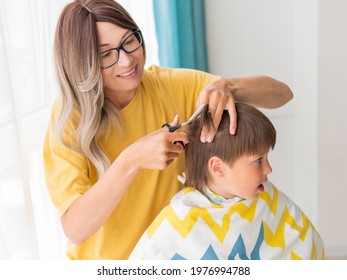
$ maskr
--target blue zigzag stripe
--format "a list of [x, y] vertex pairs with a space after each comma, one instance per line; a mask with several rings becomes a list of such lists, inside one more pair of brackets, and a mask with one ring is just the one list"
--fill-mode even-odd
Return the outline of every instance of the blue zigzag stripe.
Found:
[[234, 260], [237, 254], [238, 254], [240, 259], [243, 260], [250, 260], [248, 259], [255, 260], [260, 260], [260, 256], [259, 252], [262, 242], [263, 244], [264, 238], [264, 229], [263, 224], [262, 222], [258, 236], [257, 241], [251, 253], [250, 259], [246, 254], [246, 250], [242, 236], [240, 234], [228, 258], [228, 260]]
[[[247, 255], [245, 245], [242, 237], [241, 234], [239, 236], [231, 251], [231, 252], [228, 257], [228, 260], [234, 260], [237, 255], [239, 255], [240, 260], [260, 260], [260, 253], [259, 255], [260, 248], [264, 240], [264, 231], [263, 222], [260, 227], [260, 229], [256, 243], [250, 255], [250, 259]], [[201, 260], [219, 260], [219, 259], [215, 251], [212, 246], [210, 244], [208, 248], [202, 257]], [[186, 258], [185, 258], [179, 254], [175, 253], [175, 254], [172, 258], [172, 260], [186, 260]]]

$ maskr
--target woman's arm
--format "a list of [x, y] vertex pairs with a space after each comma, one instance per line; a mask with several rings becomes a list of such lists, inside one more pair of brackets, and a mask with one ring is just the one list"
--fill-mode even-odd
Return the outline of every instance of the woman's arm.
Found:
[[[284, 83], [267, 76], [257, 76], [253, 77], [231, 78], [223, 78], [216, 80], [205, 87], [201, 93], [197, 101], [197, 107], [203, 104], [209, 104], [209, 111], [213, 120], [214, 126], [217, 130], [224, 110], [228, 110], [230, 117], [230, 133], [235, 135], [237, 127], [237, 115], [235, 107], [235, 102], [241, 102], [246, 103], [255, 107], [270, 108], [277, 108], [284, 105], [293, 98], [293, 94], [289, 87]], [[207, 128], [203, 128], [201, 135], [201, 142], [212, 142], [215, 135], [215, 129], [208, 131]]]
[[231, 87], [236, 85], [236, 89], [233, 92], [234, 99], [238, 102], [246, 103], [255, 107], [266, 108], [277, 108], [283, 106], [293, 98], [293, 94], [290, 88], [284, 83], [267, 76], [257, 76], [253, 77], [233, 78], [225, 79], [226, 83]]
[[134, 165], [132, 165], [132, 159], [126, 156], [125, 151], [116, 159], [104, 174], [88, 191], [73, 202], [65, 213], [61, 218], [62, 227], [67, 238], [73, 243], [77, 245], [81, 245], [86, 240], [99, 230], [109, 217], [119, 202], [137, 173], [138, 171]]
[[[182, 146], [173, 144], [173, 142], [178, 141], [188, 142], [186, 134], [182, 132], [172, 133], [168, 132], [168, 128], [164, 127], [152, 133], [141, 138], [123, 151], [111, 165], [103, 175], [88, 191], [73, 202], [65, 213], [61, 218], [61, 221], [65, 234], [70, 241], [77, 245], [80, 245], [102, 227], [118, 204], [136, 175], [142, 169], [164, 169], [184, 150]], [[178, 118], [176, 117], [172, 125], [178, 124]]]

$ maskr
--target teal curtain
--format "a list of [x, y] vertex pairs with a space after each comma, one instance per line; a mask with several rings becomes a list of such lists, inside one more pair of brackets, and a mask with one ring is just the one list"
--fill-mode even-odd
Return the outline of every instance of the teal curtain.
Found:
[[153, 4], [156, 32], [158, 41], [159, 59], [161, 66], [179, 68], [190, 68], [204, 71], [208, 71], [207, 53], [205, 29], [205, 15], [204, 0], [153, 0]]

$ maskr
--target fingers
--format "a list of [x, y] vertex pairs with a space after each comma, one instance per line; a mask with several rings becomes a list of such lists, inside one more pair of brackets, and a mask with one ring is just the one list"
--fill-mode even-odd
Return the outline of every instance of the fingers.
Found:
[[235, 105], [235, 101], [233, 99], [232, 105], [228, 106], [227, 110], [229, 114], [230, 120], [230, 125], [229, 130], [230, 128], [230, 134], [235, 135], [237, 126], [237, 114]]
[[187, 135], [185, 132], [179, 132], [169, 133], [170, 132], [166, 133], [165, 134], [166, 141], [173, 143], [173, 142], [177, 142], [181, 141], [185, 143], [185, 144], [189, 142]]
[[237, 126], [237, 115], [235, 105], [235, 101], [233, 96], [233, 92], [239, 87], [232, 85], [228, 84], [225, 79], [220, 79], [208, 85], [201, 93], [197, 101], [197, 106], [204, 104], [208, 104], [209, 108], [209, 113], [212, 119], [213, 123], [213, 128], [209, 130], [207, 127], [203, 127], [200, 138], [201, 142], [212, 142], [215, 136], [216, 132], [218, 128], [223, 115], [224, 110], [228, 111], [230, 119], [230, 125], [229, 130], [231, 134], [235, 134]]
[[[217, 102], [216, 99], [212, 100], [209, 106], [209, 113], [213, 123], [213, 127], [208, 130], [206, 126], [202, 129], [201, 140], [203, 142], [207, 142], [211, 143], [212, 142], [214, 138], [222, 118], [223, 113], [225, 109], [225, 104], [226, 100], [221, 101]], [[205, 135], [205, 140], [204, 138]]]
[[181, 142], [185, 144], [189, 142], [186, 133], [182, 132], [175, 132], [173, 133], [165, 131], [165, 132], [161, 133], [159, 137], [161, 138], [157, 144], [157, 146], [158, 152], [162, 155], [160, 156], [161, 160], [160, 160], [164, 165], [158, 169], [163, 169], [165, 168], [176, 158], [184, 151], [184, 145], [179, 144], [181, 143], [175, 143], [177, 142]]
[[179, 115], [176, 114], [173, 121], [169, 124], [172, 126], [175, 126], [179, 124]]
[[174, 160], [176, 158], [180, 155], [180, 153], [184, 151], [184, 147], [182, 145], [178, 144], [168, 143], [167, 147], [165, 148], [164, 149], [161, 154], [162, 154], [162, 164], [159, 168], [160, 170], [164, 169], [171, 164]]
[[[179, 141], [185, 143], [189, 143], [186, 133], [182, 132], [173, 132], [175, 133], [168, 132], [168, 127], [163, 127], [139, 139], [128, 147], [127, 150], [134, 158], [134, 160], [138, 169], [154, 169], [161, 170], [165, 169], [168, 165], [184, 151], [184, 146], [178, 144], [174, 144], [175, 141]], [[176, 123], [180, 120], [176, 116], [172, 123]]]
[[225, 94], [220, 93], [218, 94], [211, 94], [211, 98], [209, 100], [209, 113], [211, 117], [213, 123], [213, 127], [209, 130], [205, 127], [203, 127], [200, 139], [203, 142], [212, 142], [214, 138], [222, 118], [224, 110], [228, 110], [230, 117], [230, 133], [234, 135], [236, 128], [236, 112], [235, 105], [233, 97]]
[[[179, 123], [179, 115], [176, 114], [173, 120], [169, 125], [170, 126], [173, 127], [178, 125]], [[167, 124], [164, 124], [161, 130], [164, 131], [168, 131], [166, 132], [170, 131], [169, 127], [168, 128]]]

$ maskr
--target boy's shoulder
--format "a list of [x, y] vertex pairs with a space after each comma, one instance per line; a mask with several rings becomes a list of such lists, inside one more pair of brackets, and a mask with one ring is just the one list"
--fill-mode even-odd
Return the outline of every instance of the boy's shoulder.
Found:
[[209, 202], [207, 198], [199, 191], [196, 188], [189, 186], [183, 189], [176, 194], [174, 196], [171, 200], [170, 204], [173, 205], [183, 205], [189, 207], [202, 207], [203, 205], [208, 206]]
[[259, 195], [259, 199], [260, 198], [267, 201], [268, 200], [271, 198], [272, 201], [275, 202], [280, 201], [283, 203], [290, 205], [294, 205], [299, 208], [292, 199], [278, 188], [275, 184], [270, 181], [267, 181], [263, 183], [264, 188], [264, 192]]

